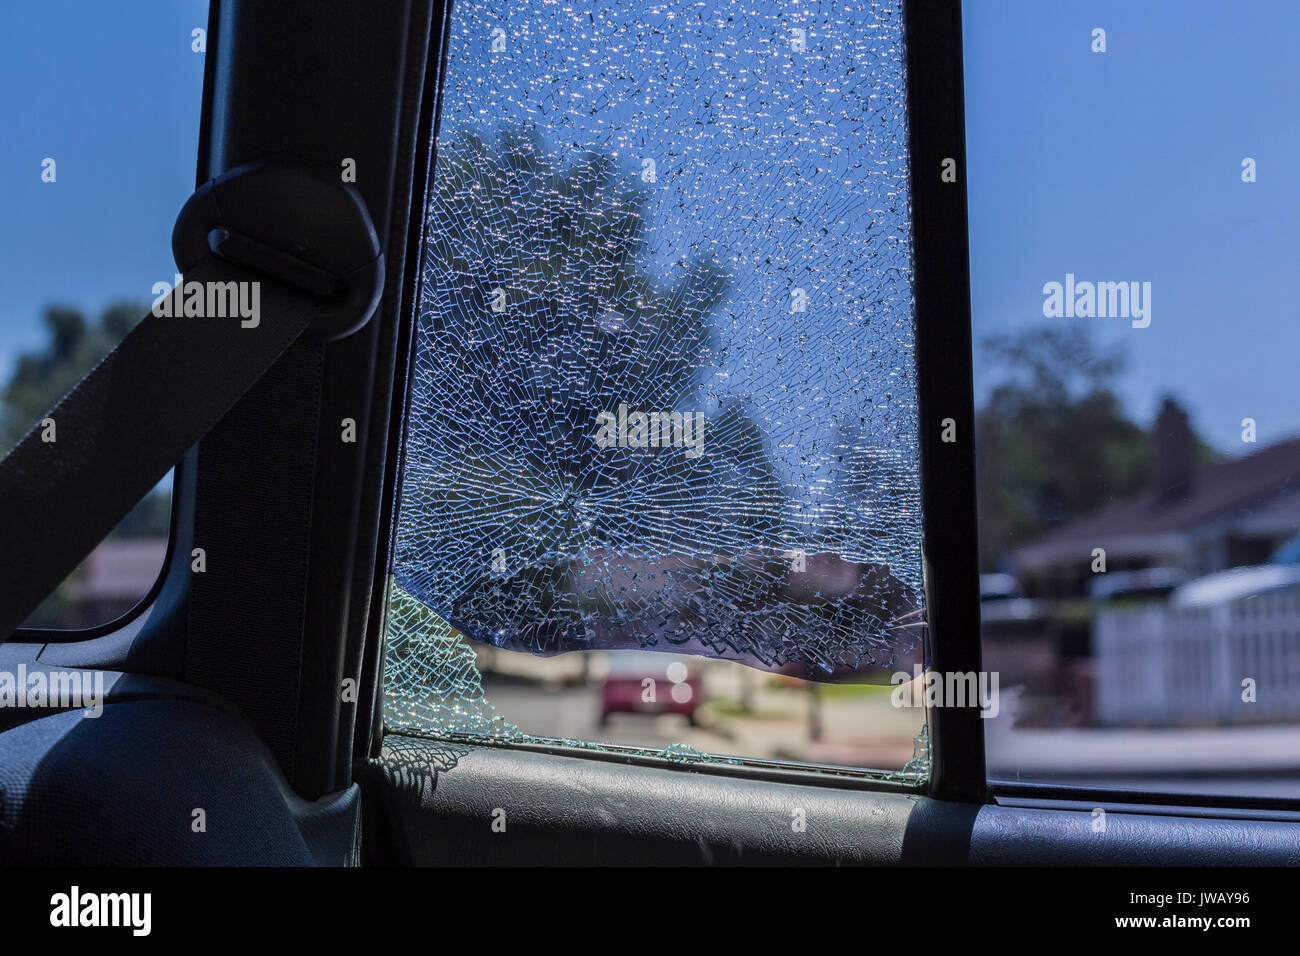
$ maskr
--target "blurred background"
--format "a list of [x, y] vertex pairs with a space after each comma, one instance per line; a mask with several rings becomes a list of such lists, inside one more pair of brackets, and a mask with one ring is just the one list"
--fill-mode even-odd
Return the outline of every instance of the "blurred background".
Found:
[[735, 662], [653, 652], [627, 651], [575, 653], [547, 659], [475, 644], [476, 659], [486, 695], [498, 713], [532, 735], [568, 740], [599, 741], [657, 750], [680, 743], [705, 753], [883, 770], [901, 770], [913, 757], [924, 717], [923, 708], [896, 708], [890, 704], [891, 685], [866, 683], [826, 684], [761, 671]]
[[[1291, 39], [1300, 29], [1300, 7], [1266, 2], [1239, 3], [1228, 18], [1214, 2], [971, 2], [964, 4], [967, 135], [985, 668], [1001, 671], [1003, 713], [986, 725], [990, 774], [1003, 779], [1249, 795], [1297, 795], [1300, 785], [1300, 412], [1295, 365], [1300, 343], [1293, 290], [1300, 222], [1300, 184], [1290, 171], [1300, 132], [1281, 107], [1297, 84]], [[1152, 283], [1150, 326], [1136, 329], [1127, 318], [1045, 318], [1043, 284], [1076, 280]], [[1104, 31], [1105, 52], [1094, 51], [1098, 30]]]

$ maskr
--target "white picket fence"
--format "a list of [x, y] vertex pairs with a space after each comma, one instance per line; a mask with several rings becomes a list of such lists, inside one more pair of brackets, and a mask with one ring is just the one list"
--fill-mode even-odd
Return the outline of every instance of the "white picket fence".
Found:
[[[1102, 611], [1094, 620], [1093, 641], [1096, 666], [1096, 719], [1102, 724], [1248, 723], [1300, 719], [1300, 585], [1209, 607], [1176, 608], [1165, 605], [1150, 605], [1135, 609]], [[1255, 681], [1255, 703], [1243, 702], [1243, 679]]]

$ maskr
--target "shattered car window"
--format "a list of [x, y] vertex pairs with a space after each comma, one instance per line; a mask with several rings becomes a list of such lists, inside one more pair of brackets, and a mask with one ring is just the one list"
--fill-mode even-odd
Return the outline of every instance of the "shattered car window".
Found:
[[[434, 701], [419, 722], [445, 732], [509, 733], [500, 714], [481, 712], [480, 651], [561, 659], [575, 651], [665, 654], [664, 697], [692, 720], [693, 670], [699, 657], [805, 682], [882, 684], [923, 642], [921, 530], [901, 3], [894, 0], [861, 4], [633, 3], [611, 10], [544, 2], [521, 9], [481, 0], [457, 5], [427, 217], [416, 362], [410, 397], [390, 613], [388, 690], [391, 699]], [[419, 641], [452, 642], [430, 658], [409, 653]]]

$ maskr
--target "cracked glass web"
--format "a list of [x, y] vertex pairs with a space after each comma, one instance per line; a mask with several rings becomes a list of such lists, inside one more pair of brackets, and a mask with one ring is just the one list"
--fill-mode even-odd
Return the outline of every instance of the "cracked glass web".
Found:
[[630, 3], [613, 10], [545, 1], [514, 9], [493, 0], [466, 0], [455, 7], [428, 218], [389, 623], [388, 693], [409, 718], [441, 730], [508, 736], [518, 732], [485, 703], [469, 640], [543, 656], [581, 650], [637, 648], [722, 658], [813, 680], [838, 680], [888, 665], [920, 642], [924, 626], [901, 2]]

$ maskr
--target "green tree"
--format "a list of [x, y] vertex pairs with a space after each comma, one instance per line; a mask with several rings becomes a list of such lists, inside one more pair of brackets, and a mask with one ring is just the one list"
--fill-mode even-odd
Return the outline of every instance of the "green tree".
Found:
[[145, 310], [140, 306], [121, 302], [106, 309], [97, 324], [88, 323], [79, 310], [57, 305], [46, 308], [42, 316], [48, 342], [39, 350], [19, 355], [12, 374], [3, 392], [3, 403], [0, 407], [0, 441], [6, 451], [14, 446], [30, 428], [110, 350], [128, 333]]
[[[1151, 442], [1147, 430], [1130, 420], [1113, 388], [1125, 365], [1125, 355], [1117, 349], [1099, 350], [1083, 325], [1041, 327], [1019, 334], [994, 336], [982, 343], [987, 361], [1006, 372], [976, 416], [976, 437], [981, 567], [993, 571], [1009, 552], [1050, 529], [1097, 510], [1146, 487], [1151, 471]], [[1202, 461], [1210, 457], [1208, 446], [1198, 441]]]
[[[760, 428], [738, 400], [710, 414], [704, 456], [598, 446], [598, 414], [619, 409], [689, 412], [702, 409], [701, 372], [723, 361], [711, 316], [726, 302], [730, 280], [722, 265], [702, 249], [667, 269], [655, 269], [648, 245], [647, 192], [609, 156], [593, 153], [565, 157], [550, 149], [532, 129], [511, 129], [490, 140], [469, 131], [439, 145], [438, 169], [429, 200], [421, 347], [412, 388], [404, 478], [404, 518], [398, 550], [398, 581], [435, 608], [457, 606], [467, 623], [481, 622], [475, 637], [509, 631], [533, 620], [579, 630], [587, 627], [578, 598], [568, 589], [568, 559], [587, 546], [619, 550], [662, 546], [669, 538], [683, 553], [739, 552], [778, 535], [784, 495]], [[484, 568], [494, 548], [512, 556], [516, 578], [498, 587]], [[549, 632], [520, 642], [538, 645], [555, 639]]]

